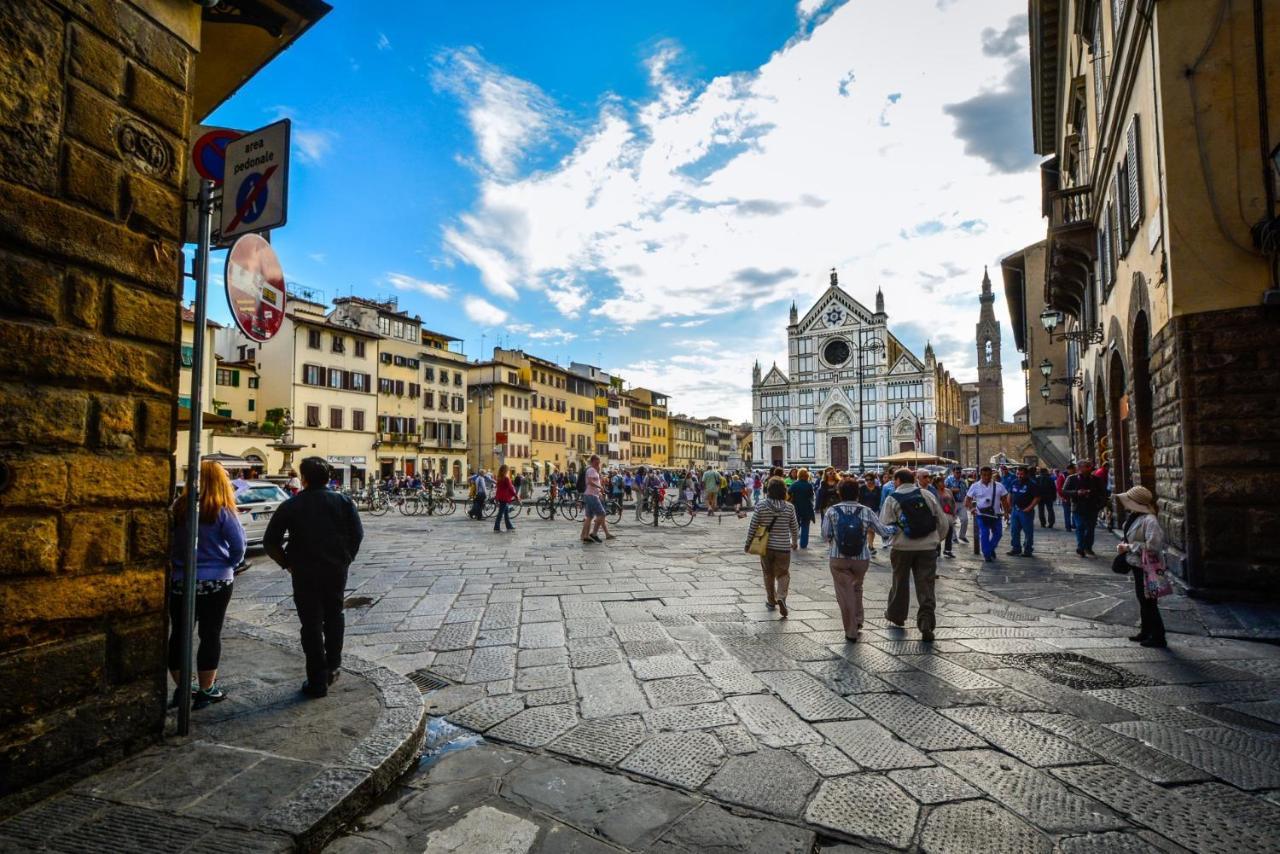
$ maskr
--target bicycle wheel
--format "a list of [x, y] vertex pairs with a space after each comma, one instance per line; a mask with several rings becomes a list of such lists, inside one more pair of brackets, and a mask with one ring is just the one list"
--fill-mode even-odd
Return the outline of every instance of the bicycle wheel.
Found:
[[620, 523], [623, 515], [623, 509], [621, 501], [615, 500], [611, 500], [606, 507], [609, 521], [614, 524]]
[[385, 495], [377, 495], [370, 498], [369, 511], [376, 516], [383, 516], [390, 508], [390, 504]]
[[653, 503], [650, 501], [643, 500], [638, 510], [639, 521], [643, 524], [652, 524], [654, 517]]
[[563, 500], [560, 505], [560, 511], [562, 516], [569, 521], [575, 521], [579, 515], [580, 507], [579, 502], [572, 500]]
[[487, 499], [483, 506], [482, 514], [484, 518], [492, 518], [497, 512], [497, 503], [491, 499]]
[[684, 527], [692, 523], [693, 515], [689, 508], [682, 500], [671, 505], [668, 509], [668, 517], [672, 523], [678, 527]]
[[538, 499], [535, 503], [534, 508], [538, 516], [544, 519], [550, 519], [552, 511], [552, 503], [545, 497]]
[[509, 503], [509, 518], [514, 519], [520, 515], [522, 508], [522, 503], [519, 501]]
[[440, 501], [444, 509], [444, 515], [453, 515], [456, 511], [458, 504], [453, 498], [449, 497], [440, 498]]
[[413, 515], [416, 511], [416, 499], [410, 496], [401, 495], [396, 497], [396, 508], [401, 515]]

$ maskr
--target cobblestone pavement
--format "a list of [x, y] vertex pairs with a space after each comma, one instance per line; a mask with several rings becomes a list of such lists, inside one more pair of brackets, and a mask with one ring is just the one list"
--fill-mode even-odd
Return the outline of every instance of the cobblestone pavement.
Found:
[[[1030, 607], [1112, 624], [1134, 625], [1139, 616], [1130, 578], [1110, 573], [1109, 566], [1119, 535], [1100, 528], [1095, 545], [1099, 558], [1081, 558], [1076, 555], [1074, 534], [1060, 528], [1037, 528], [1034, 559], [1003, 557], [994, 567], [985, 564], [962, 543], [956, 552], [966, 567], [978, 571], [975, 576], [982, 588], [1001, 597]], [[1274, 641], [1280, 641], [1280, 602], [1216, 602], [1187, 596], [1179, 586], [1176, 594], [1160, 603], [1167, 630], [1216, 637]], [[1009, 549], [1007, 531], [1000, 546]]]
[[[581, 545], [574, 524], [519, 516], [515, 533], [500, 534], [459, 514], [444, 520], [388, 516], [366, 521], [367, 542], [349, 580], [350, 650], [405, 674], [425, 670], [454, 684], [426, 695], [429, 712], [535, 757], [524, 764], [566, 760], [609, 770], [618, 787], [642, 781], [692, 796], [707, 809], [772, 820], [782, 832], [802, 831], [793, 850], [839, 841], [875, 848], [959, 851], [1276, 851], [1280, 842], [1280, 646], [1174, 634], [1168, 650], [1145, 649], [1125, 640], [1131, 629], [1010, 604], [979, 585], [965, 560], [943, 562], [938, 587], [939, 627], [933, 644], [880, 619], [890, 577], [883, 553], [867, 577], [867, 622], [859, 644], [845, 643], [823, 551], [800, 552], [793, 561], [789, 620], [765, 609], [757, 561], [743, 554], [745, 520], [699, 517], [688, 529], [648, 528], [625, 521], [607, 545]], [[296, 632], [287, 575], [260, 565], [239, 578], [233, 616], [285, 633]], [[663, 834], [605, 840], [617, 850], [699, 850]], [[545, 826], [522, 827], [490, 850], [547, 849]], [[470, 812], [423, 813], [417, 821], [452, 827]], [[528, 788], [525, 808], [566, 782], [549, 779]], [[587, 823], [560, 817], [596, 845], [604, 834]], [[727, 830], [722, 851], [745, 850]]]

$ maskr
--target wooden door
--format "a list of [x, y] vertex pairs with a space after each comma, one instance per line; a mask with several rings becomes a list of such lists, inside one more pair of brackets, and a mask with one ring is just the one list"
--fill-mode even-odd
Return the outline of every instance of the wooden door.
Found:
[[783, 464], [784, 455], [783, 454], [783, 447], [779, 445], [771, 446], [771, 452], [770, 456], [772, 466], [777, 467], [781, 467]]
[[849, 441], [847, 437], [833, 437], [830, 441], [830, 452], [831, 466], [841, 472], [847, 470], [849, 465]]

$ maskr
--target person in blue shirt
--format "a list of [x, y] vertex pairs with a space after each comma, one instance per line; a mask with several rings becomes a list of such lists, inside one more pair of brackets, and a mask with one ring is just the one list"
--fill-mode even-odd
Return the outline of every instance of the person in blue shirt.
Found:
[[1017, 474], [1012, 483], [1007, 489], [1010, 497], [1011, 509], [1010, 526], [1011, 548], [1008, 555], [1033, 557], [1035, 521], [1035, 509], [1041, 500], [1039, 487], [1035, 480], [1031, 478], [1027, 467], [1019, 467]]
[[1010, 470], [1008, 466], [1002, 464], [999, 468], [999, 480], [1002, 486], [1008, 491], [1017, 480], [1017, 474]]

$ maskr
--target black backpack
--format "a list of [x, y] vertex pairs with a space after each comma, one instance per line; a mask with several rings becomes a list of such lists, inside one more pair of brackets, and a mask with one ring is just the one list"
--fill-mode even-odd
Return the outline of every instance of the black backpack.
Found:
[[578, 473], [575, 487], [578, 493], [585, 493], [586, 485], [586, 468], [581, 468]]
[[840, 554], [846, 558], [860, 558], [866, 545], [866, 536], [865, 525], [860, 511], [852, 512], [836, 504], [833, 508], [837, 516], [834, 540]]
[[896, 492], [890, 495], [899, 504], [899, 525], [906, 536], [910, 539], [919, 539], [937, 531], [937, 522], [935, 514], [929, 506], [922, 491], [917, 491], [902, 494]]

